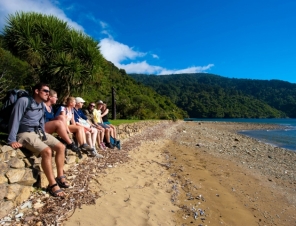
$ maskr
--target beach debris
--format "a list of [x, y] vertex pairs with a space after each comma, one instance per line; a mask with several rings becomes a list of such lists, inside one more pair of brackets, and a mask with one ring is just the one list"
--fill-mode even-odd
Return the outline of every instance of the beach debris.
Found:
[[204, 211], [202, 209], [198, 209], [199, 213], [200, 211], [200, 216], [201, 216], [205, 215]]

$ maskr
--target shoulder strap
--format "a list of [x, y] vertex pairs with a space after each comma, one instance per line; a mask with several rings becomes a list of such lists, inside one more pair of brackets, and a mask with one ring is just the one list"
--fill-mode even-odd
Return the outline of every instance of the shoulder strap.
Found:
[[78, 113], [79, 112], [75, 109], [77, 108], [73, 108], [74, 110], [74, 114], [77, 113], [75, 114], [79, 117], [78, 118], [82, 119]]

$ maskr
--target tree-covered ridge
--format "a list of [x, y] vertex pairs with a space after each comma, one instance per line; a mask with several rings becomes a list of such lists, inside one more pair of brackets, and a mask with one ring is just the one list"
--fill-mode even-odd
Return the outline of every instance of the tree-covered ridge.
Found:
[[36, 13], [18, 13], [9, 17], [8, 22], [0, 36], [0, 95], [13, 88], [23, 88], [30, 90], [33, 85], [38, 82], [44, 82], [49, 84], [51, 88], [57, 91], [60, 103], [66, 96], [80, 96], [89, 102], [92, 101], [102, 100], [111, 106], [111, 86], [116, 89], [117, 118], [126, 119], [169, 119], [182, 118], [187, 116], [185, 112], [179, 108], [166, 97], [161, 96], [152, 89], [137, 82], [125, 73], [125, 71], [116, 67], [102, 57], [99, 47], [99, 42], [84, 34], [71, 29], [66, 23], [53, 16], [49, 16]]
[[259, 118], [282, 117], [287, 117], [296, 118], [296, 84], [291, 83], [278, 80], [270, 80], [232, 79], [216, 75], [203, 73], [196, 74], [184, 74], [166, 75], [162, 76], [131, 74], [136, 80], [155, 89], [159, 94], [168, 96], [175, 104], [187, 112], [190, 117], [228, 117]]

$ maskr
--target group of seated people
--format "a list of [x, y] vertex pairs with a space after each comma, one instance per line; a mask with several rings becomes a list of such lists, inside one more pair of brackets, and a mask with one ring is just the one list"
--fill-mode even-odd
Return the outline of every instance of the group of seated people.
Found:
[[[115, 147], [111, 144], [110, 139], [114, 139], [115, 143], [120, 143], [116, 139], [117, 135], [115, 127], [108, 123], [108, 110], [105, 104], [101, 101], [89, 103], [88, 108], [82, 111], [82, 107], [85, 102], [81, 97], [68, 97], [64, 106], [60, 106], [56, 112], [53, 111], [53, 107], [58, 99], [57, 94], [54, 90], [50, 90], [49, 85], [42, 83], [38, 83], [33, 88], [33, 96], [30, 100], [28, 97], [22, 97], [18, 99], [13, 108], [9, 122], [9, 130], [8, 143], [14, 149], [24, 147], [40, 158], [41, 155], [41, 166], [48, 180], [49, 184], [47, 189], [52, 196], [63, 196], [65, 195], [61, 188], [69, 188], [63, 169], [65, 157], [65, 145], [59, 140], [51, 135], [56, 132], [66, 145], [67, 148], [75, 152], [85, 151], [94, 157], [102, 158], [104, 157], [96, 152], [97, 147], [105, 151], [107, 147], [113, 149]], [[55, 159], [57, 170], [57, 176], [55, 179], [52, 168], [52, 151], [56, 151]], [[78, 146], [74, 143], [70, 137], [71, 133], [75, 134]], [[106, 122], [104, 124], [103, 118]]]
[[[108, 122], [107, 113], [108, 115], [108, 110], [103, 101], [98, 101], [97, 105], [93, 102], [89, 103], [88, 108], [83, 110], [82, 109], [85, 102], [81, 97], [68, 97], [64, 105], [60, 106], [55, 113], [52, 106], [55, 105], [58, 98], [56, 91], [50, 89], [48, 100], [44, 102], [45, 106], [45, 132], [52, 134], [53, 133], [57, 133], [66, 144], [68, 148], [76, 152], [78, 148], [75, 143], [73, 143], [69, 137], [69, 134], [74, 134], [80, 149], [89, 152], [92, 156], [101, 158], [103, 156], [97, 153], [97, 148], [104, 150], [107, 148], [114, 149], [114, 145], [112, 145], [110, 141], [111, 137], [115, 140], [115, 143], [119, 142], [117, 139], [116, 128]], [[102, 117], [105, 116], [108, 124], [104, 124]], [[102, 114], [102, 109], [104, 109]]]

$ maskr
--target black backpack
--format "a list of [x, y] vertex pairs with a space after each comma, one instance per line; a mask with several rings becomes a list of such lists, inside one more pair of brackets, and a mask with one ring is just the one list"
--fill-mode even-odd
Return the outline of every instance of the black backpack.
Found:
[[2, 101], [2, 107], [0, 111], [0, 131], [4, 132], [8, 132], [8, 125], [11, 114], [14, 106], [17, 100], [22, 97], [28, 97], [29, 99], [28, 105], [26, 110], [25, 113], [32, 108], [31, 107], [32, 98], [26, 90], [21, 90], [13, 89], [8, 91], [5, 97]]

